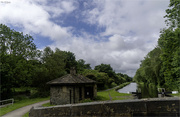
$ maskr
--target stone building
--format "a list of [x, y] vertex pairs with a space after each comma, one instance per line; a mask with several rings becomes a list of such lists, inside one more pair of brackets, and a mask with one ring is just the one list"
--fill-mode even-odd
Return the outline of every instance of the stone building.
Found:
[[89, 98], [92, 99], [96, 97], [97, 95], [97, 89], [96, 82], [94, 80], [88, 79], [88, 78], [81, 75], [75, 73], [75, 70], [71, 70], [71, 73], [56, 79], [48, 82], [47, 84], [51, 85], [50, 86], [50, 103], [55, 105], [68, 104], [78, 103], [82, 100]]

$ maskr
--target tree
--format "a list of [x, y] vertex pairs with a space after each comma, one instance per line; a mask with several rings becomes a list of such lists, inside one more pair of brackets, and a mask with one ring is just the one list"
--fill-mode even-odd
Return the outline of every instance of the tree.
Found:
[[158, 47], [153, 50], [154, 51], [149, 52], [146, 58], [142, 61], [139, 69], [138, 69], [134, 78], [139, 82], [140, 81], [151, 83], [158, 84], [158, 86], [164, 87], [168, 90], [180, 90], [180, 72], [179, 74], [180, 68], [180, 57], [179, 59], [180, 51], [180, 46], [179, 48], [180, 40], [180, 1], [178, 0], [170, 0], [169, 9], [166, 10], [167, 15], [164, 17], [167, 18], [165, 22], [169, 27], [166, 29], [165, 27], [161, 32], [160, 37], [158, 41]]
[[165, 22], [166, 22], [166, 24], [172, 28], [180, 28], [180, 1], [178, 0], [170, 0], [169, 8], [170, 6], [170, 8], [166, 10], [166, 12], [167, 14], [163, 17], [167, 18]]
[[180, 77], [179, 72], [179, 68], [180, 58], [179, 60], [178, 55], [180, 55], [179, 49], [180, 49], [179, 45], [180, 43], [180, 28], [173, 30], [170, 27], [169, 29], [165, 29], [161, 32], [160, 39], [159, 37], [158, 43], [162, 51], [161, 58], [161, 59], [163, 62], [161, 71], [162, 73], [162, 75], [165, 79], [165, 83], [166, 87], [172, 90], [173, 89], [180, 86], [177, 82]]
[[108, 73], [109, 71], [113, 71], [112, 66], [111, 68], [110, 64], [103, 64], [95, 66], [95, 68], [94, 69], [100, 72], [103, 72]]
[[80, 58], [77, 62], [77, 72], [81, 72], [80, 73], [85, 69], [91, 69], [90, 64], [85, 64], [85, 60], [81, 59]]
[[65, 64], [65, 69], [67, 73], [70, 73], [70, 69], [73, 67], [77, 68], [77, 63], [74, 53], [73, 53], [69, 51], [67, 52], [65, 52], [65, 62], [66, 66]]
[[35, 60], [37, 56], [38, 52], [36, 47], [34, 43], [33, 42], [33, 38], [29, 35], [23, 35], [23, 33], [18, 32], [14, 30], [12, 30], [8, 27], [6, 25], [0, 24], [0, 56], [1, 60], [0, 62], [1, 82], [1, 99], [5, 99], [11, 97], [12, 87], [16, 86], [20, 86], [29, 85], [31, 79], [30, 78], [32, 74], [31, 69], [32, 71], [33, 67], [32, 65], [31, 67], [30, 60]]
[[96, 81], [97, 83], [97, 85], [98, 89], [103, 90], [101, 89], [106, 89], [111, 86], [112, 82], [113, 82], [115, 81], [111, 78], [109, 78], [108, 74], [103, 72], [98, 72], [97, 70], [85, 69], [84, 69], [82, 73], [83, 75], [91, 79]]
[[160, 57], [161, 51], [159, 47], [156, 47], [156, 48], [149, 52], [143, 61], [141, 61], [140, 67], [137, 71], [135, 77], [134, 75], [134, 79], [138, 82], [145, 82], [149, 84], [151, 83], [155, 85], [159, 85], [160, 86], [163, 81], [162, 77], [160, 75], [161, 66], [162, 62], [161, 63]]
[[113, 69], [110, 64], [103, 64], [95, 66], [95, 68], [94, 69], [100, 72], [104, 72], [108, 74], [109, 78], [114, 79], [110, 81], [117, 83], [116, 84], [118, 85], [123, 82], [126, 81], [127, 81], [127, 82], [131, 80], [131, 78], [127, 75], [123, 75], [123, 78], [117, 75]]
[[36, 57], [37, 53], [36, 46], [33, 42], [33, 40], [34, 40], [32, 36], [25, 34], [27, 35], [23, 35], [23, 33], [18, 32], [14, 30], [12, 30], [8, 27], [2, 24], [0, 24], [0, 39], [1, 39], [0, 43], [1, 47], [0, 48], [1, 54], [6, 55], [20, 56], [26, 59], [34, 59], [32, 58]]
[[46, 47], [43, 52], [43, 54], [42, 58], [43, 64], [48, 71], [47, 70], [50, 79], [54, 79], [59, 77], [65, 74], [66, 74], [65, 70], [66, 62], [65, 64], [66, 56], [66, 52], [62, 51], [57, 48], [56, 48], [54, 53], [53, 49], [52, 51], [50, 47]]

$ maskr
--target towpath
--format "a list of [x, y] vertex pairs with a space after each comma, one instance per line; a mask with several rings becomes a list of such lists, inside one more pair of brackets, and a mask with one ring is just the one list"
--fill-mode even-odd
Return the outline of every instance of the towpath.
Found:
[[41, 105], [49, 102], [49, 101], [50, 100], [44, 101], [29, 105], [18, 109], [8, 113], [0, 117], [21, 117], [26, 113], [34, 106], [34, 107], [38, 106], [42, 106]]

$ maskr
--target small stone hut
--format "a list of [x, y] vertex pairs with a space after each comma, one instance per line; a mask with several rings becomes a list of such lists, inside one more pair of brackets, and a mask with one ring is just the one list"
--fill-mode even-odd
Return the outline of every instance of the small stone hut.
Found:
[[97, 95], [97, 86], [95, 81], [81, 75], [77, 74], [76, 74], [75, 70], [71, 70], [70, 74], [68, 74], [59, 78], [56, 79], [48, 82], [47, 84], [51, 85], [50, 86], [50, 103], [55, 105], [68, 104], [78, 103], [82, 100], [89, 98], [92, 99], [96, 97]]

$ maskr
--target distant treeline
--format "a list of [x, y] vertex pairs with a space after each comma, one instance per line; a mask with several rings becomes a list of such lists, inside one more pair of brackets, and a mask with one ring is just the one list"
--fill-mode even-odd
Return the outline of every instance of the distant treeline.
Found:
[[169, 9], [166, 10], [167, 15], [165, 16], [166, 20], [167, 21], [165, 21], [168, 27], [161, 30], [160, 38], [158, 40], [158, 44], [156, 48], [149, 52], [145, 58], [141, 62], [140, 68], [137, 71], [135, 77], [134, 75], [134, 80], [137, 82], [141, 82], [154, 84], [158, 86], [159, 87], [163, 87], [167, 89], [168, 90], [179, 90], [180, 92], [180, 1], [178, 0], [170, 0]]
[[11, 29], [5, 25], [0, 24], [0, 69], [1, 79], [0, 92], [1, 100], [13, 97], [14, 91], [15, 88], [28, 87], [35, 87], [37, 90], [36, 97], [40, 97], [49, 95], [49, 86], [45, 83], [51, 80], [58, 78], [66, 74], [70, 73], [70, 68], [75, 66], [77, 73], [84, 75], [89, 78], [97, 81], [98, 89], [103, 89], [118, 85], [122, 83], [131, 81], [132, 78], [125, 74], [119, 73], [115, 73], [112, 67], [108, 64], [102, 64], [95, 66], [93, 71], [89, 63], [87, 65], [84, 59], [76, 60], [74, 53], [67, 51], [63, 51], [57, 48], [53, 51], [50, 47], [46, 47], [43, 51], [38, 50], [36, 46], [33, 42], [33, 37], [29, 35], [21, 33]]

